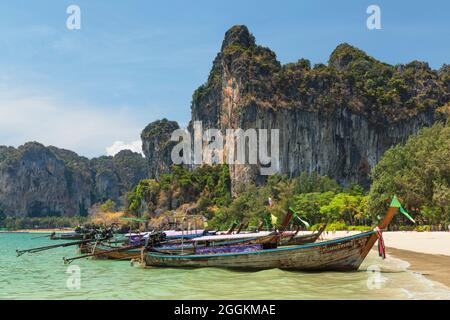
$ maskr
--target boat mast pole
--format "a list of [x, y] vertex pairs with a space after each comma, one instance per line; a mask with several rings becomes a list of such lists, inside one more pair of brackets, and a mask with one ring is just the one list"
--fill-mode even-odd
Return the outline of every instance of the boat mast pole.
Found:
[[183, 222], [184, 222], [186, 218], [185, 217], [182, 221], [181, 226], [182, 230], [181, 243], [181, 252], [183, 255], [184, 241], [184, 231]]

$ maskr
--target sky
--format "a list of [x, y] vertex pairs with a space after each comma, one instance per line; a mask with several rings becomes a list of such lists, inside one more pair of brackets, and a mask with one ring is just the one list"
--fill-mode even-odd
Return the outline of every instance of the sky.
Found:
[[[192, 94], [196, 88], [205, 82], [226, 30], [236, 24], [245, 24], [254, 35], [258, 44], [271, 48], [283, 64], [307, 57], [313, 63], [326, 63], [331, 52], [340, 43], [347, 42], [390, 64], [406, 63], [413, 60], [427, 61], [434, 70], [450, 60], [450, 1], [320, 1], [211, 0], [173, 1], [41, 0], [37, 1], [1, 0], [0, 5], [0, 145], [18, 146], [30, 140], [72, 150], [83, 156], [91, 157], [115, 153], [124, 148], [140, 151], [140, 132], [150, 122], [165, 117], [186, 126], [190, 118], [190, 105]], [[371, 4], [379, 5], [381, 12], [381, 29], [369, 30], [365, 24], [369, 15], [366, 11]], [[69, 30], [65, 24], [70, 15], [66, 11], [70, 5], [78, 5], [80, 9], [81, 30]]]

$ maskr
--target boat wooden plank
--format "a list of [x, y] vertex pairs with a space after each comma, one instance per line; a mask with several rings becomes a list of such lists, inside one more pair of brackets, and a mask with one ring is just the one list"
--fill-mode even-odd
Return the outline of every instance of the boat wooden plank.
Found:
[[232, 268], [263, 269], [274, 268], [298, 270], [355, 270], [360, 266], [359, 258], [368, 240], [370, 239], [374, 232], [369, 232], [344, 238], [313, 244], [278, 248], [242, 253], [231, 253], [204, 255], [169, 256], [149, 253], [145, 254], [145, 262], [147, 266], [192, 267], [221, 267]]

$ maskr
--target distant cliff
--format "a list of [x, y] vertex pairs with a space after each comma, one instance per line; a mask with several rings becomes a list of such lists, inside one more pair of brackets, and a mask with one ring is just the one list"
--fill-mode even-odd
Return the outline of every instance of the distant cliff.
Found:
[[88, 211], [92, 204], [110, 199], [120, 203], [124, 193], [130, 190], [139, 181], [147, 176], [147, 163], [141, 155], [127, 150], [119, 152], [116, 156], [95, 158], [91, 160], [79, 156], [74, 152], [54, 147], [47, 147], [35, 142], [31, 142], [17, 148], [0, 146], [0, 207], [5, 214], [17, 216], [80, 215], [87, 215]]
[[[368, 175], [371, 169], [380, 159], [385, 150], [394, 144], [405, 142], [406, 138], [420, 129], [446, 117], [445, 108], [438, 108], [449, 104], [450, 80], [448, 65], [444, 65], [439, 71], [431, 70], [426, 63], [415, 61], [405, 65], [393, 66], [376, 60], [362, 51], [347, 44], [341, 44], [332, 52], [327, 65], [319, 64], [311, 67], [309, 60], [302, 59], [295, 63], [281, 65], [273, 51], [256, 44], [254, 38], [245, 26], [235, 26], [226, 32], [222, 46], [214, 61], [207, 82], [194, 92], [192, 104], [192, 121], [203, 121], [203, 128], [255, 128], [280, 129], [280, 157], [279, 170], [293, 177], [304, 171], [328, 175], [343, 184], [354, 182], [369, 185]], [[257, 166], [231, 166], [230, 171], [233, 184], [258, 180]]]
[[141, 134], [142, 148], [144, 154], [147, 160], [149, 171], [149, 177], [154, 178], [159, 178], [163, 173], [167, 173], [170, 171], [172, 163], [171, 158], [171, 152], [176, 142], [170, 140], [172, 132], [179, 128], [178, 122], [170, 121], [164, 118], [164, 119], [155, 121], [147, 125], [143, 130]]

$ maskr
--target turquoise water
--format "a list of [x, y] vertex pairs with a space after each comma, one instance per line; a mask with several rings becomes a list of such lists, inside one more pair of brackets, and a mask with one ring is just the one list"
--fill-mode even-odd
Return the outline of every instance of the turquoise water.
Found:
[[[240, 272], [214, 268], [190, 269], [144, 268], [133, 266], [127, 261], [93, 260], [86, 259], [74, 261], [70, 266], [80, 267], [80, 289], [69, 289], [66, 284], [71, 274], [66, 273], [68, 266], [63, 263], [62, 256], [70, 257], [77, 254], [75, 247], [60, 248], [35, 254], [16, 257], [15, 250], [57, 243], [46, 238], [30, 240], [39, 234], [13, 233], [0, 233], [0, 299], [450, 299], [450, 291], [445, 287], [441, 286], [407, 270], [407, 263], [389, 257], [384, 261], [379, 258], [376, 252], [371, 252], [358, 272], [340, 273], [335, 272], [317, 273], [308, 273], [284, 271], [276, 269], [256, 272]], [[379, 274], [367, 270], [380, 270]]]

